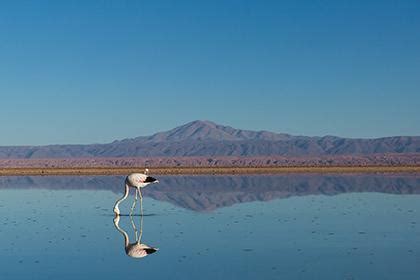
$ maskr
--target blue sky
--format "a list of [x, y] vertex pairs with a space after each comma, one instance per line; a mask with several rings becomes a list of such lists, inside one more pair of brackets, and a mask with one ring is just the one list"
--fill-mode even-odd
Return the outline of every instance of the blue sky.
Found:
[[265, 130], [303, 135], [334, 135], [350, 137], [378, 137], [396, 135], [420, 135], [420, 1], [414, 1], [185, 1], [9, 1], [0, 3], [0, 145], [107, 142], [122, 138], [147, 135], [198, 119], [210, 120], [242, 129]]

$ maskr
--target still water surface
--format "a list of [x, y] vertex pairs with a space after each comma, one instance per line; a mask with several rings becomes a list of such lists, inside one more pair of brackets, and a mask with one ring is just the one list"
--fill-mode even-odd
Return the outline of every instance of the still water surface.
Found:
[[[235, 279], [420, 279], [420, 177], [411, 175], [368, 175], [358, 176], [284, 175], [280, 176], [177, 176], [159, 177], [161, 183], [145, 189], [143, 203], [144, 213], [141, 242], [160, 250], [143, 258], [136, 259], [126, 255], [124, 233], [128, 235], [132, 244], [140, 234], [141, 216], [133, 217], [134, 227], [129, 216], [122, 216], [117, 225], [122, 231], [117, 230], [112, 210], [115, 200], [122, 195], [124, 178], [119, 176], [67, 177], [0, 177], [0, 279]], [[131, 196], [120, 207], [122, 213], [128, 213], [132, 200]]]

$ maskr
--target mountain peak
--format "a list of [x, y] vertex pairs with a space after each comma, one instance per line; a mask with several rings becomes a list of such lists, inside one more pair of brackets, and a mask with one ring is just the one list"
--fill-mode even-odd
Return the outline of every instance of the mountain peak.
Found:
[[217, 125], [217, 124], [211, 121], [205, 120], [194, 120], [196, 121], [192, 121], [183, 125], [180, 126], [183, 127], [181, 126], [192, 127], [203, 127], [207, 126], [212, 127], [216, 127]]
[[287, 140], [290, 136], [286, 134], [281, 134], [265, 131], [255, 131], [236, 129], [229, 126], [220, 125], [208, 120], [195, 120], [165, 132], [156, 133], [146, 139], [153, 142], [178, 141], [195, 141], [199, 140], [206, 141], [233, 141], [256, 140]]

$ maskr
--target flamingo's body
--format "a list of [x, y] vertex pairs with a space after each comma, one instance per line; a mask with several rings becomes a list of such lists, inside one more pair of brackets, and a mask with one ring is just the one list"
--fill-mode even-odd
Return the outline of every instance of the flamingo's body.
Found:
[[125, 183], [129, 185], [129, 187], [138, 188], [143, 188], [147, 186], [148, 184], [152, 183], [156, 183], [159, 181], [158, 180], [146, 174], [140, 173], [132, 173], [126, 177]]
[[135, 194], [135, 201], [133, 205], [132, 210], [133, 211], [135, 204], [137, 200], [137, 194], [139, 194], [141, 200], [142, 199], [141, 190], [141, 189], [152, 183], [156, 183], [160, 182], [156, 179], [152, 177], [147, 175], [148, 171], [146, 168], [145, 173], [147, 174], [139, 173], [133, 173], [127, 176], [125, 180], [125, 192], [123, 196], [115, 202], [114, 210], [113, 210], [116, 216], [120, 216], [119, 204], [128, 197], [130, 188], [131, 188], [135, 189], [136, 193]]

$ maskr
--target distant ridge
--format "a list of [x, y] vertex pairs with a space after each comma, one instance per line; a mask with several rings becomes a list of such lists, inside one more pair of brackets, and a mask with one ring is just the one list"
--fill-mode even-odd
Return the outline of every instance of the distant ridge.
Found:
[[25, 159], [34, 158], [59, 158], [124, 157], [157, 157], [226, 156], [298, 156], [353, 155], [386, 154], [391, 153], [395, 154], [420, 153], [420, 136], [400, 136], [371, 139], [356, 139], [331, 136], [319, 137], [295, 136], [287, 134], [262, 131], [241, 130], [207, 121], [198, 120], [180, 126], [168, 131], [160, 132], [150, 136], [144, 136], [116, 141], [106, 144], [76, 145], [21, 146], [6, 146], [0, 147], [0, 158], [4, 159], [17, 158]]
[[131, 140], [135, 141], [142, 140], [146, 140], [150, 142], [173, 142], [197, 140], [206, 141], [241, 141], [256, 140], [279, 141], [288, 140], [291, 136], [287, 134], [283, 134], [264, 131], [256, 131], [235, 129], [229, 126], [220, 125], [210, 121], [197, 120], [180, 126], [165, 132], [160, 132], [148, 137], [138, 137]]

